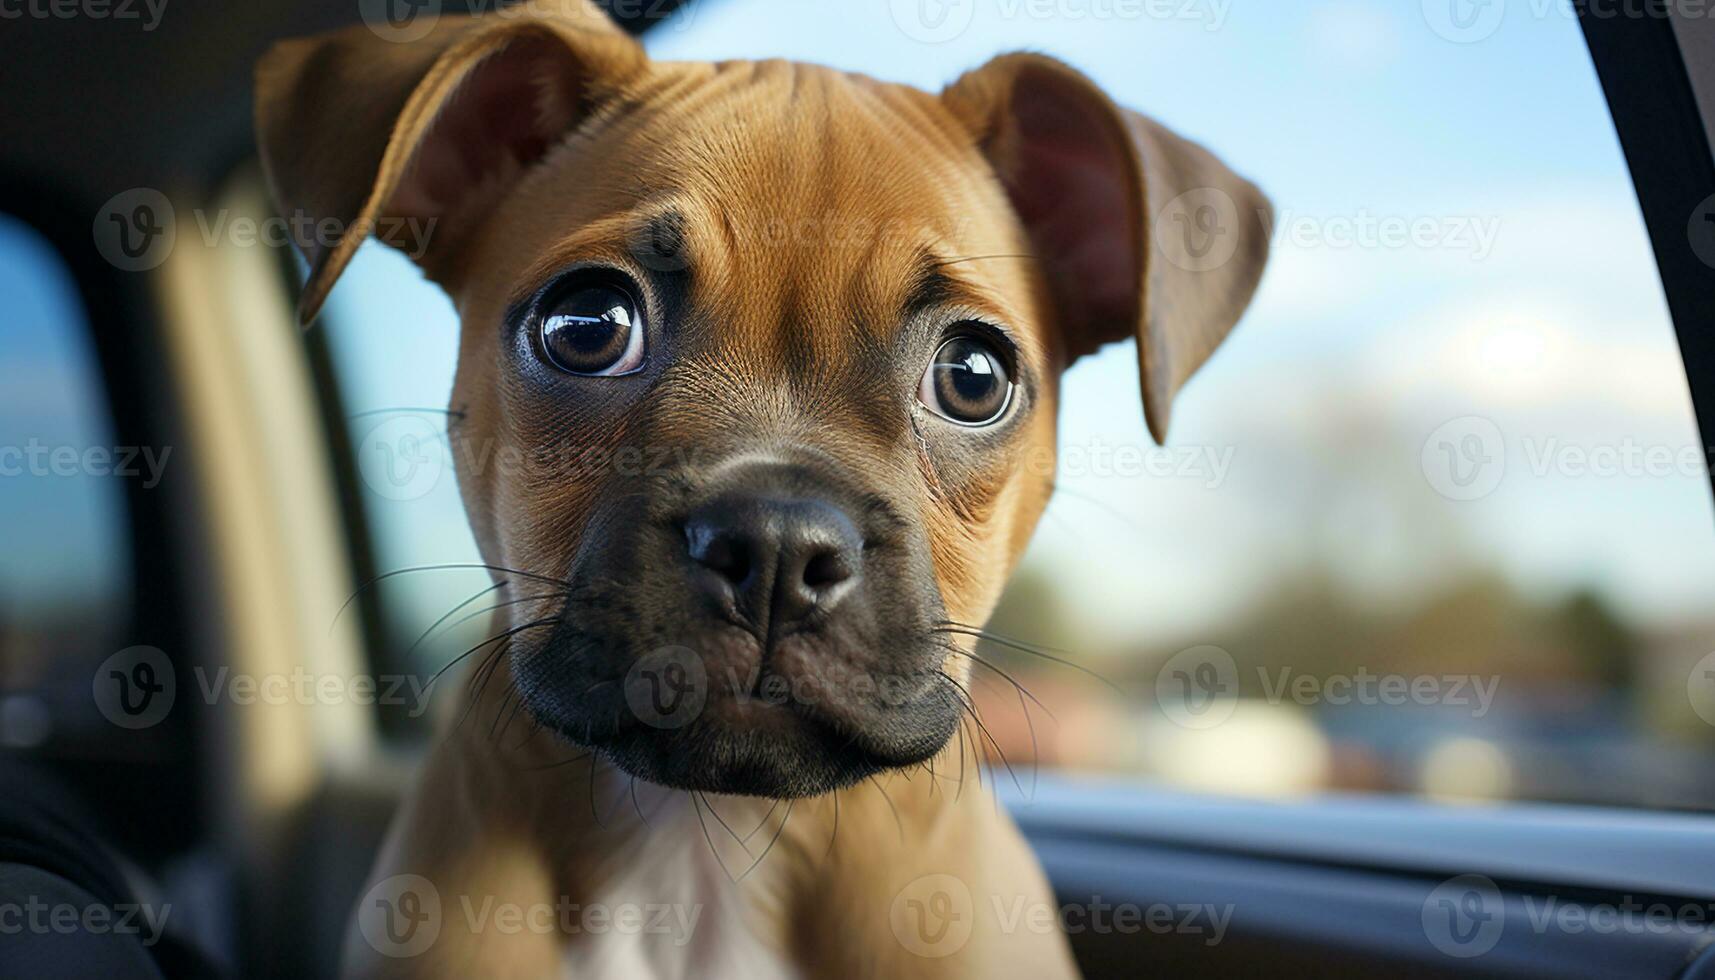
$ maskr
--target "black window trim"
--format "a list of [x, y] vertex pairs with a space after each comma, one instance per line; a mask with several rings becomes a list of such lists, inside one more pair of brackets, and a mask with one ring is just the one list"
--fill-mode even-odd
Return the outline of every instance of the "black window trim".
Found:
[[[1706, 455], [1715, 425], [1715, 268], [1698, 256], [1691, 235], [1701, 233], [1711, 256], [1715, 256], [1715, 221], [1695, 223], [1701, 205], [1715, 193], [1715, 159], [1686, 64], [1687, 54], [1680, 41], [1691, 42], [1694, 32], [1676, 33], [1673, 19], [1684, 16], [1678, 5], [1662, 0], [1646, 0], [1640, 9], [1647, 14], [1591, 16], [1589, 4], [1577, 4], [1580, 22], [1631, 174], [1674, 325]], [[1702, 93], [1706, 102], [1715, 105], [1714, 91]], [[1702, 51], [1702, 58], [1715, 57], [1715, 51]]]
[[[122, 480], [124, 532], [130, 536], [130, 616], [124, 627], [128, 644], [154, 646], [166, 653], [181, 670], [201, 662], [218, 635], [219, 601], [197, 594], [197, 583], [209, 582], [204, 543], [207, 537], [192, 471], [194, 456], [183, 421], [147, 277], [118, 271], [99, 255], [88, 217], [98, 212], [97, 202], [83, 200], [54, 181], [26, 173], [0, 171], [0, 210], [34, 230], [59, 257], [72, 281], [87, 326], [109, 429], [117, 446], [173, 447], [172, 463], [159, 485], [146, 489], [139, 480]], [[189, 711], [172, 711], [164, 724], [125, 737], [153, 763], [68, 770], [67, 781], [77, 788], [84, 779], [130, 795], [139, 803], [106, 828], [126, 852], [149, 859], [180, 852], [200, 842], [212, 817], [203, 779], [212, 762]], [[149, 804], [149, 800], [174, 800], [171, 806]]]

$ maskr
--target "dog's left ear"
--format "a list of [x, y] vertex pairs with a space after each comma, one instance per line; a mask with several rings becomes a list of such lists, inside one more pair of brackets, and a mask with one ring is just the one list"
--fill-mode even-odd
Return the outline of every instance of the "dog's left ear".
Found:
[[362, 26], [278, 44], [258, 63], [256, 94], [257, 129], [263, 165], [278, 206], [311, 268], [299, 304], [300, 321], [311, 320], [359, 245], [370, 234], [401, 249], [443, 285], [456, 271], [458, 249], [480, 226], [502, 194], [578, 125], [615, 100], [648, 66], [641, 47], [588, 0], [532, 0], [489, 16], [439, 16], [422, 37], [399, 41]]
[[1198, 145], [1178, 137], [1150, 119], [1117, 106], [1086, 77], [1054, 59], [1034, 54], [1009, 54], [963, 76], [943, 93], [943, 101], [970, 133], [1002, 182], [1047, 278], [1066, 363], [1110, 342], [1136, 336], [1146, 419], [1157, 443], [1165, 438], [1173, 396], [1234, 327], [1256, 290], [1266, 261], [1272, 220], [1269, 203], [1259, 190]]

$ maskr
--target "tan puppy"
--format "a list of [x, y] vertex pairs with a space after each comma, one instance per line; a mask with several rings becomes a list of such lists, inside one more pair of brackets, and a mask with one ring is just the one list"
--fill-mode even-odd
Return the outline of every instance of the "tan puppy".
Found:
[[396, 241], [402, 221], [432, 229], [421, 267], [454, 298], [464, 324], [450, 425], [464, 501], [498, 585], [494, 642], [471, 659], [470, 708], [440, 741], [395, 826], [347, 946], [352, 973], [415, 976], [1066, 976], [1076, 973], [1043, 876], [1013, 824], [975, 780], [980, 733], [966, 722], [972, 644], [1051, 494], [1058, 376], [1076, 357], [1135, 335], [1148, 422], [1159, 439], [1173, 394], [1240, 318], [1265, 264], [1267, 201], [1205, 151], [1114, 105], [1079, 73], [1043, 56], [1001, 56], [936, 94], [791, 62], [660, 64], [580, 0], [439, 21], [426, 38], [393, 44], [362, 28], [278, 45], [259, 67], [262, 156], [281, 209], [324, 231], [301, 243], [311, 267], [300, 313], [311, 319], [366, 232]]

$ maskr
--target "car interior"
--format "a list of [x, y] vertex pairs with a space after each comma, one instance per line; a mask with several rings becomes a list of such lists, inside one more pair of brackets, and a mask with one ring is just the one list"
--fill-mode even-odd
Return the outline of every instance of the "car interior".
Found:
[[[1276, 259], [1252, 316], [1187, 393], [1167, 447], [1148, 441], [1125, 351], [1104, 351], [1071, 380], [1061, 440], [1082, 447], [992, 627], [991, 653], [1031, 689], [1029, 702], [1003, 680], [982, 694], [996, 749], [981, 786], [1014, 814], [1047, 873], [1085, 976], [1715, 977], [1715, 508], [1708, 462], [1715, 407], [1715, 16], [1693, 4], [1321, 4], [1074, 7], [1050, 24], [1004, 2], [803, 5], [757, 0], [602, 4], [658, 58], [798, 57], [935, 87], [1006, 47], [1045, 48], [1239, 160], [1269, 191], [1277, 209]], [[0, 458], [0, 792], [26, 816], [0, 814], [0, 885], [25, 872], [169, 909], [166, 975], [329, 977], [384, 832], [447, 705], [424, 680], [482, 633], [466, 615], [486, 582], [440, 450], [458, 322], [444, 298], [395, 253], [367, 244], [317, 322], [301, 330], [292, 311], [304, 267], [278, 226], [255, 152], [252, 70], [272, 42], [360, 22], [358, 1], [0, 3]], [[75, 837], [31, 851], [10, 819], [62, 824], [36, 797], [48, 784]], [[44, 955], [0, 920], [0, 964]], [[1490, 429], [1507, 451], [1504, 477], [1460, 470], [1493, 454]], [[405, 680], [318, 696], [316, 678]], [[975, 25], [946, 40], [930, 34], [971, 6]], [[98, 851], [115, 870], [82, 869], [78, 855]], [[505, 5], [447, 0], [444, 12]]]

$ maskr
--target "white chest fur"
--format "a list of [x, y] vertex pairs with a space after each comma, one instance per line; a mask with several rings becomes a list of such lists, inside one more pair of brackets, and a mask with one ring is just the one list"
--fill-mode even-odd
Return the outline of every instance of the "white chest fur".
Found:
[[637, 821], [635, 832], [607, 863], [605, 882], [582, 907], [568, 908], [561, 919], [570, 925], [562, 959], [564, 977], [675, 980], [679, 978], [743, 977], [747, 980], [795, 980], [797, 974], [781, 953], [758, 936], [745, 889], [759, 887], [759, 882], [737, 880], [752, 861], [745, 848], [760, 853], [771, 831], [766, 827], [742, 845], [702, 804], [678, 793], [644, 804], [647, 822], [632, 814], [619, 818]]

